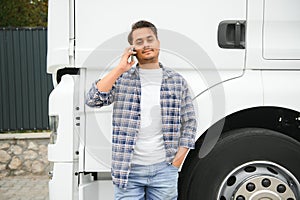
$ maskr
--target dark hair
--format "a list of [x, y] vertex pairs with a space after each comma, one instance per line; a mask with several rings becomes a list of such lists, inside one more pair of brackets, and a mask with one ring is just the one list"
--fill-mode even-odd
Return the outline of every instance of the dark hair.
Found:
[[131, 31], [128, 36], [128, 41], [131, 45], [133, 42], [132, 34], [134, 30], [141, 28], [150, 28], [153, 32], [154, 33], [156, 38], [158, 38], [157, 35], [157, 29], [154, 24], [153, 24], [149, 22], [144, 20], [141, 20], [137, 22], [132, 25]]

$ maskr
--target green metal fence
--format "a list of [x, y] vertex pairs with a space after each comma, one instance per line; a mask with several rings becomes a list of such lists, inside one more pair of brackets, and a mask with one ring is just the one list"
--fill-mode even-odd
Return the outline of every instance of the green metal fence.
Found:
[[48, 98], [49, 94], [53, 88], [52, 83], [51, 76], [46, 73], [46, 61], [47, 39], [47, 28], [0, 28], [0, 132], [24, 130], [42, 130], [49, 129], [48, 120]]

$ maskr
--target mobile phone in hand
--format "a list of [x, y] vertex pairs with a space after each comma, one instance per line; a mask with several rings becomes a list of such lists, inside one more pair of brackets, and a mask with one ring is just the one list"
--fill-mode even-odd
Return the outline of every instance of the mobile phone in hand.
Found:
[[[132, 54], [131, 57], [131, 62], [135, 61], [134, 60], [134, 56], [136, 56], [136, 54]], [[130, 49], [132, 50], [131, 51], [136, 53], [136, 51], [134, 47]]]

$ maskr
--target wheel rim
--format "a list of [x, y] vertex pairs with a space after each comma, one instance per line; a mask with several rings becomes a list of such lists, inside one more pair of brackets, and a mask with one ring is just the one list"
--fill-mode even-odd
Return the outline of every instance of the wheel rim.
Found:
[[252, 161], [239, 166], [230, 172], [224, 180], [221, 185], [219, 189], [217, 200], [295, 200], [299, 198], [299, 182], [292, 173], [283, 167], [275, 163], [267, 161]]

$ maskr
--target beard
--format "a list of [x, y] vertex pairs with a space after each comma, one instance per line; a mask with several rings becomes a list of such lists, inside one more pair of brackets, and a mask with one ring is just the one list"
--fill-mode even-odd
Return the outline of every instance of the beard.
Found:
[[[142, 54], [141, 56], [137, 57], [140, 63], [143, 64], [150, 63], [154, 63], [158, 62], [159, 50], [157, 52], [153, 49], [146, 49], [141, 52]], [[154, 55], [142, 55], [148, 52], [150, 52]]]

